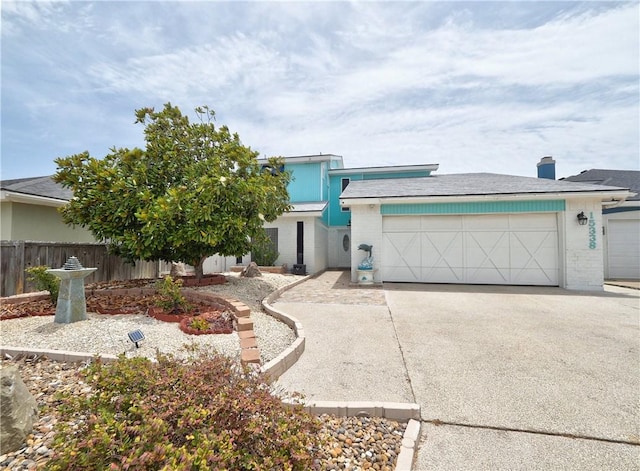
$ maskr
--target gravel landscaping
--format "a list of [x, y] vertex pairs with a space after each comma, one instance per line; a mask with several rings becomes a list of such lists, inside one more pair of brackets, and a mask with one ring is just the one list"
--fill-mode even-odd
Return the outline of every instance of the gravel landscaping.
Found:
[[[3, 321], [1, 325], [2, 345], [16, 347], [27, 346], [34, 349], [48, 349], [84, 352], [91, 354], [106, 354], [154, 357], [156, 350], [180, 356], [182, 348], [186, 345], [195, 344], [233, 358], [239, 358], [240, 348], [237, 333], [193, 336], [183, 333], [176, 324], [162, 322], [145, 315], [102, 315], [88, 312], [88, 320], [69, 324], [54, 324], [52, 316], [28, 317]], [[261, 300], [275, 290], [302, 277], [289, 275], [264, 274], [258, 278], [240, 278], [237, 273], [229, 273], [226, 284], [195, 288], [200, 291], [209, 291], [241, 301], [251, 308], [254, 328], [263, 364], [278, 355], [295, 340], [295, 334], [287, 325], [262, 312]], [[129, 341], [127, 333], [140, 328], [146, 339], [139, 343], [139, 348]]]
[[[178, 355], [185, 344], [195, 343], [229, 356], [237, 358], [239, 354], [239, 341], [236, 333], [228, 334], [190, 336], [180, 331], [177, 325], [158, 321], [145, 315], [101, 315], [90, 313], [87, 321], [64, 325], [54, 324], [51, 316], [5, 320], [0, 323], [2, 346], [26, 346], [36, 349], [54, 349], [86, 352], [154, 356], [156, 349]], [[19, 359], [0, 359], [0, 365], [14, 361], [18, 363], [24, 381], [36, 399], [41, 413], [32, 433], [21, 450], [0, 456], [0, 469], [15, 470], [44, 469], [51, 453], [50, 447], [53, 439], [53, 427], [58, 419], [55, 405], [54, 395], [57, 391], [70, 390], [77, 394], [86, 394], [91, 388], [77, 379], [77, 371], [82, 366], [55, 362], [42, 358], [32, 357]], [[376, 418], [341, 418], [321, 416], [328, 445], [322, 450], [318, 470], [349, 469], [373, 469], [381, 471], [393, 471], [406, 424]], [[300, 278], [290, 275], [263, 274], [260, 278], [246, 279], [233, 274], [227, 274], [228, 284], [196, 288], [236, 299], [249, 306], [263, 363], [274, 358], [295, 340], [295, 335], [289, 327], [261, 311], [261, 300], [269, 293]], [[146, 337], [138, 349], [129, 341], [126, 333], [140, 328]]]

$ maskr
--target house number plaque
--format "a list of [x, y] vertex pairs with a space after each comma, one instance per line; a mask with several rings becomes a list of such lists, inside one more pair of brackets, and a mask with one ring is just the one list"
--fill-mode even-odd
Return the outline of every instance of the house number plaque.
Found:
[[589, 223], [588, 227], [589, 229], [589, 249], [596, 249], [597, 244], [596, 243], [597, 232], [596, 229], [596, 224], [594, 218], [593, 212], [590, 212], [589, 219]]

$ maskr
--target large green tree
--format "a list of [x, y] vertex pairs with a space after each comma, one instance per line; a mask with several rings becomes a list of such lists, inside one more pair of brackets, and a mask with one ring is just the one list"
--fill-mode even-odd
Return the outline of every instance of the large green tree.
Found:
[[92, 158], [88, 152], [56, 159], [58, 167], [54, 180], [73, 191], [74, 198], [61, 209], [64, 222], [88, 228], [97, 239], [108, 242], [113, 251], [130, 261], [149, 260], [182, 261], [195, 266], [197, 276], [202, 276], [202, 263], [206, 257], [217, 253], [226, 256], [240, 256], [251, 251], [251, 241], [264, 239], [263, 221], [272, 221], [290, 208], [287, 186], [291, 175], [281, 170], [283, 161], [279, 158], [270, 159], [269, 171], [263, 171], [257, 160], [258, 153], [243, 145], [236, 133], [232, 134], [226, 126], [214, 126], [214, 111], [207, 107], [196, 108], [197, 122], [191, 122], [178, 108], [167, 103], [160, 112], [150, 108], [136, 110], [136, 122], [145, 126], [146, 149], [113, 148], [103, 159]]

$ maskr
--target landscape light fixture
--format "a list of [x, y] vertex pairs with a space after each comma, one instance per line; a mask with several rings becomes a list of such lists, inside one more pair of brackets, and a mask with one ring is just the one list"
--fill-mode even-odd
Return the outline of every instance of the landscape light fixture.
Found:
[[140, 329], [138, 329], [128, 333], [128, 336], [131, 341], [135, 344], [136, 348], [139, 348], [138, 342], [145, 339], [145, 337], [143, 333]]
[[579, 225], [586, 225], [588, 221], [588, 217], [583, 213], [585, 212], [580, 212], [577, 216], [578, 221]]

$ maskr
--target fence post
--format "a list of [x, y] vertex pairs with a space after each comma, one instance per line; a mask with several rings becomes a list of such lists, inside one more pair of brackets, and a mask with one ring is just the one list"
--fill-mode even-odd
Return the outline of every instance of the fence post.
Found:
[[25, 241], [21, 240], [16, 242], [16, 273], [15, 288], [16, 294], [20, 294], [24, 293], [25, 271], [25, 258], [24, 260], [25, 252]]

